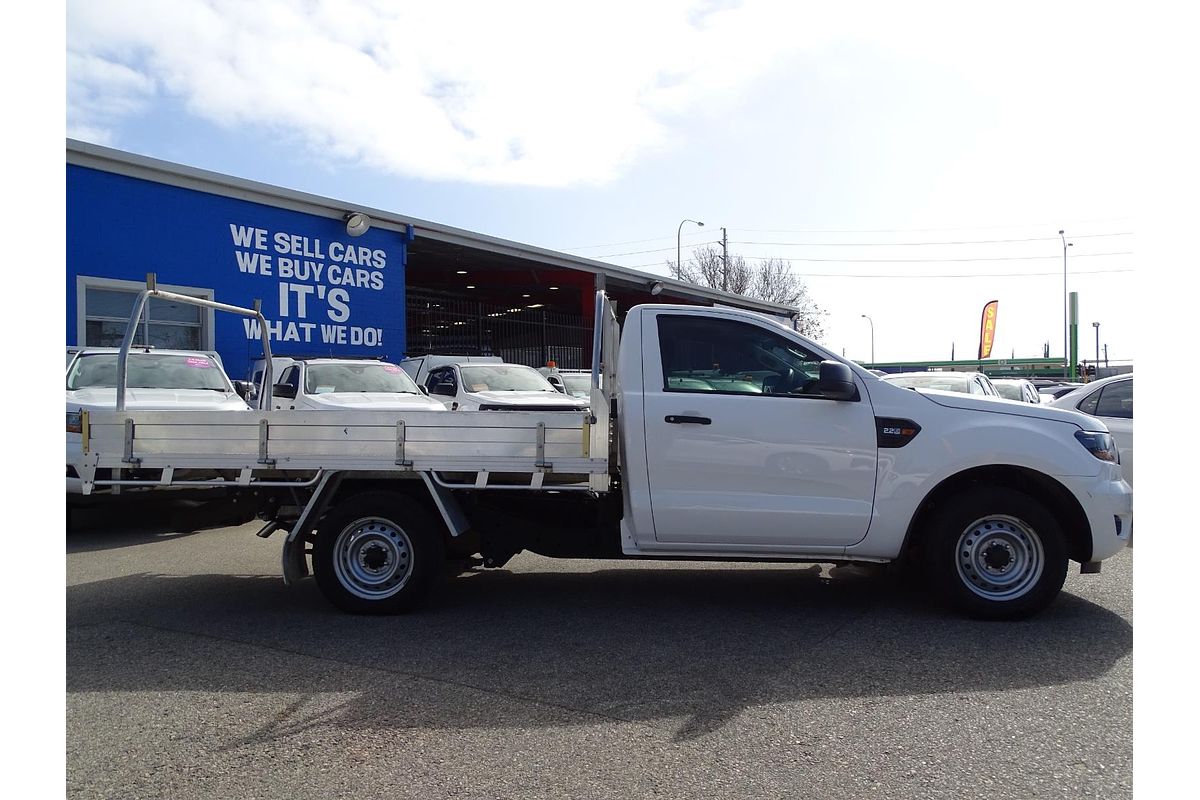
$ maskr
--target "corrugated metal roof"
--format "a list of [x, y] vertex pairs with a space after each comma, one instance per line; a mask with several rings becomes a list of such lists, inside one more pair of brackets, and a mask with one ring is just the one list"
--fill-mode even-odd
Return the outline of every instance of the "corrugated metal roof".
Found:
[[647, 287], [660, 280], [673, 296], [691, 298], [708, 303], [717, 303], [774, 315], [790, 316], [797, 311], [791, 307], [690, 284], [657, 275], [412, 217], [347, 201], [333, 199], [152, 158], [67, 138], [66, 143], [66, 163], [75, 165], [320, 216], [341, 219], [349, 212], [362, 212], [370, 215], [373, 226], [400, 231], [412, 224], [417, 236], [522, 259], [549, 267], [570, 269], [602, 275], [607, 279], [629, 285]]

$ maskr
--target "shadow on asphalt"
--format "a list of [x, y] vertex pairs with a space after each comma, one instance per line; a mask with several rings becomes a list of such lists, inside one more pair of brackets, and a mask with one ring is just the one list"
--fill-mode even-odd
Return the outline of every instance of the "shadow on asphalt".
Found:
[[104, 550], [184, 537], [206, 530], [240, 524], [246, 517], [237, 518], [235, 507], [225, 500], [212, 501], [180, 500], [142, 494], [98, 498], [92, 505], [69, 508], [66, 538], [66, 553], [72, 553]]
[[679, 740], [709, 735], [747, 708], [817, 698], [862, 698], [1035, 688], [1096, 679], [1132, 650], [1132, 627], [1116, 613], [1067, 593], [1036, 619], [1014, 623], [985, 623], [952, 616], [889, 577], [798, 566], [794, 569], [661, 568], [641, 567], [590, 572], [480, 572], [453, 579], [424, 611], [397, 617], [358, 617], [340, 614], [325, 603], [311, 580], [287, 590], [276, 576], [133, 576], [68, 587], [67, 692], [221, 692], [288, 693], [280, 713], [229, 747], [261, 742], [322, 726], [380, 730], [410, 728], [537, 728], [614, 721], [672, 722]]

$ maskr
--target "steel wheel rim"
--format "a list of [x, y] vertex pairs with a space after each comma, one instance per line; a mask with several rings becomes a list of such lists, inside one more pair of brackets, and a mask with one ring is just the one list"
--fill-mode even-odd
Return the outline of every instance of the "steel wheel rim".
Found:
[[1040, 537], [1028, 524], [1014, 517], [1003, 515], [990, 515], [969, 524], [958, 539], [956, 554], [956, 567], [962, 583], [976, 595], [991, 601], [1004, 601], [1018, 598], [1029, 592], [1041, 577], [1045, 566], [1045, 555]]
[[359, 598], [371, 600], [385, 599], [402, 590], [411, 576], [413, 568], [413, 552], [410, 539], [403, 530], [388, 520], [376, 517], [358, 519], [342, 529], [334, 543], [333, 567], [340, 584], [348, 591]]

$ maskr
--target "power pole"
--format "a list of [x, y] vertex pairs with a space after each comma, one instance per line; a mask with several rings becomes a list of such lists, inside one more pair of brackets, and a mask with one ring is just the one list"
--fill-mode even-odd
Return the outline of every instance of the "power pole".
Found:
[[1104, 358], [1105, 366], [1106, 368], [1110, 365], [1108, 363], [1107, 344], [1104, 344], [1103, 348], [1104, 352]]
[[725, 292], [729, 290], [728, 284], [729, 278], [728, 261], [727, 232], [725, 227], [722, 227], [723, 270], [722, 288]]

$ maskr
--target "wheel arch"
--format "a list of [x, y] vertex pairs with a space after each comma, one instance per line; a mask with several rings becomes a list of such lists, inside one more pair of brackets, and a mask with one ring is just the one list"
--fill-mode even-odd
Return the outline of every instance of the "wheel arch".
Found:
[[1041, 502], [1055, 518], [1064, 532], [1068, 558], [1082, 563], [1090, 560], [1092, 551], [1092, 534], [1086, 514], [1080, 503], [1066, 487], [1052, 477], [1033, 469], [1012, 465], [987, 465], [967, 469], [945, 478], [927, 494], [909, 524], [902, 550], [902, 557], [909, 557], [919, 544], [936, 509], [947, 499], [973, 486], [1002, 486], [1021, 491]]

